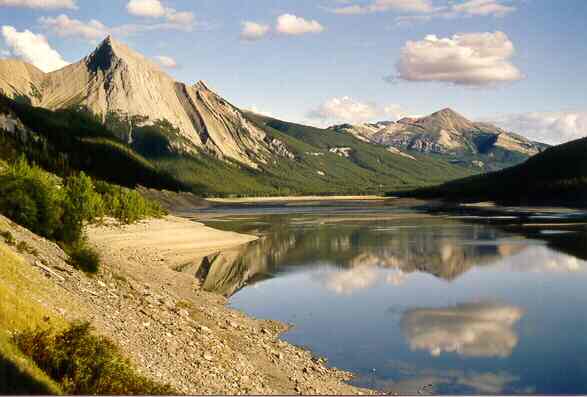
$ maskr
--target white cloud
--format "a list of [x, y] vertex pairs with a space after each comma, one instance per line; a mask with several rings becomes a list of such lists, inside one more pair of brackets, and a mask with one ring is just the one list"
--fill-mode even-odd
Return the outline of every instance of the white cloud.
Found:
[[75, 0], [0, 0], [0, 7], [19, 7], [28, 8], [51, 9], [56, 9], [60, 8], [75, 9], [77, 8]]
[[[161, 1], [157, 0], [130, 0], [127, 4], [127, 11], [132, 15], [145, 18], [163, 18], [167, 23], [159, 25], [159, 28], [163, 28], [166, 26], [170, 28], [182, 28], [190, 31], [193, 26], [195, 18], [194, 13], [187, 11], [178, 11], [175, 9], [169, 7], [165, 7]], [[134, 25], [126, 25], [129, 26], [136, 26]]]
[[331, 123], [338, 122], [353, 123], [357, 124], [383, 118], [390, 118], [398, 119], [404, 116], [405, 114], [400, 105], [389, 105], [381, 107], [374, 103], [363, 102], [355, 100], [348, 96], [343, 97], [336, 97], [328, 99], [317, 108], [312, 110], [308, 114], [309, 118], [320, 120]]
[[254, 41], [259, 40], [263, 38], [270, 32], [270, 26], [248, 21], [242, 22], [242, 30], [240, 36], [242, 40], [250, 41]]
[[351, 295], [353, 292], [371, 287], [378, 281], [379, 272], [376, 267], [366, 266], [359, 266], [347, 270], [330, 272], [323, 281], [326, 288], [334, 292], [339, 295]]
[[127, 5], [127, 9], [129, 13], [136, 16], [145, 17], [150, 17], [155, 18], [162, 17], [166, 15], [166, 9], [159, 0], [130, 0]]
[[269, 117], [275, 117], [273, 113], [260, 108], [255, 105], [253, 105], [247, 108], [244, 108], [244, 110], [250, 111], [250, 112]]
[[549, 112], [536, 112], [517, 114], [508, 114], [498, 116], [484, 120], [493, 123], [502, 128], [522, 134], [530, 139], [541, 142], [552, 144], [558, 144], [577, 139], [582, 138], [587, 136], [587, 110], [583, 111]]
[[338, 14], [351, 15], [390, 11], [413, 12], [419, 13], [432, 12], [434, 8], [429, 0], [374, 0], [371, 4], [365, 5], [352, 5], [334, 8], [333, 12]]
[[447, 308], [415, 309], [405, 312], [401, 321], [401, 328], [412, 350], [427, 350], [434, 357], [446, 352], [453, 352], [466, 357], [509, 357], [518, 342], [518, 338], [514, 331], [513, 326], [522, 318], [524, 311], [518, 307], [498, 304], [476, 303], [472, 304], [463, 304]]
[[[541, 246], [537, 246], [530, 250], [525, 251], [505, 261], [504, 266], [514, 271], [524, 272], [547, 273], [578, 273], [587, 271], [587, 261], [585, 261], [573, 256], [557, 252], [547, 247]], [[571, 239], [575, 238], [572, 233], [569, 237]]]
[[524, 77], [520, 70], [509, 61], [516, 51], [513, 44], [505, 33], [498, 32], [456, 34], [449, 38], [440, 38], [435, 35], [429, 35], [420, 41], [408, 41], [402, 49], [400, 59], [397, 65], [397, 79], [408, 81], [436, 81], [471, 86], [488, 86], [520, 80]]
[[57, 70], [69, 64], [63, 59], [59, 53], [50, 46], [45, 36], [39, 34], [35, 34], [28, 30], [19, 33], [13, 26], [2, 26], [2, 34], [5, 42], [10, 48], [13, 55], [22, 59], [34, 65], [43, 71], [48, 72]]
[[480, 16], [485, 16], [502, 17], [517, 10], [515, 6], [504, 4], [504, 0], [463, 0], [459, 2], [447, 1], [433, 3], [431, 0], [373, 0], [368, 4], [353, 4], [336, 7], [330, 10], [336, 14], [349, 15], [353, 15], [384, 12], [388, 12], [405, 13], [396, 18], [396, 24], [401, 25], [410, 24], [414, 22], [423, 22], [428, 21], [434, 18], [450, 18]]
[[301, 35], [309, 33], [319, 33], [324, 31], [324, 27], [317, 21], [313, 20], [307, 20], [301, 17], [295, 15], [289, 14], [284, 14], [279, 16], [277, 20], [276, 31], [282, 34], [291, 35]]
[[56, 17], [43, 17], [39, 18], [39, 23], [56, 34], [62, 37], [81, 37], [88, 40], [96, 40], [104, 37], [109, 33], [109, 28], [97, 20], [91, 20], [86, 22], [75, 19], [72, 19], [63, 14]]
[[498, 1], [494, 0], [470, 0], [463, 3], [453, 5], [452, 10], [457, 13], [474, 16], [484, 16], [493, 15], [491, 16], [501, 17], [516, 10], [515, 7], [502, 4]]
[[155, 61], [160, 65], [166, 68], [177, 68], [178, 66], [176, 60], [168, 56], [159, 55], [154, 57]]

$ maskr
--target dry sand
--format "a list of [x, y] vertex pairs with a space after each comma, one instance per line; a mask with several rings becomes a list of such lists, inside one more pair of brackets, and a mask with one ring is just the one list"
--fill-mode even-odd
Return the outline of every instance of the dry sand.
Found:
[[113, 221], [101, 226], [90, 226], [88, 231], [92, 241], [97, 244], [107, 245], [110, 249], [119, 250], [131, 249], [149, 254], [154, 259], [164, 259], [167, 264], [173, 266], [181, 264], [194, 258], [205, 256], [221, 250], [241, 245], [256, 240], [256, 236], [218, 230], [208, 227], [201, 223], [173, 216], [168, 216], [161, 219], [153, 219], [135, 224], [122, 226], [116, 225]]

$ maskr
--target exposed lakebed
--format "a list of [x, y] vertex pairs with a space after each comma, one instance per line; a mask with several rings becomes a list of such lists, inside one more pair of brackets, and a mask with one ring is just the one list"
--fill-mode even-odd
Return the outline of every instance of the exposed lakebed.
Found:
[[587, 374], [587, 230], [583, 222], [568, 215], [537, 214], [522, 220], [513, 213], [487, 218], [476, 216], [429, 215], [391, 208], [332, 208], [278, 211], [268, 215], [245, 211], [205, 222], [213, 227], [259, 235], [261, 239], [247, 245], [209, 256], [185, 269], [202, 280], [204, 288], [230, 297], [230, 305], [255, 317], [279, 320], [294, 325], [282, 338], [327, 358], [330, 365], [356, 373], [355, 385], [406, 394], [585, 394]]

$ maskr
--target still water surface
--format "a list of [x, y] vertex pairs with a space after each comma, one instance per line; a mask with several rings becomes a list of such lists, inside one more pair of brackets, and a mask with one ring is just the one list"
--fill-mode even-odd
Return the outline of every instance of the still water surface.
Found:
[[190, 269], [203, 281], [204, 287], [230, 297], [231, 306], [259, 318], [277, 319], [295, 325], [282, 339], [307, 348], [329, 360], [330, 365], [357, 373], [354, 384], [404, 394], [587, 394], [587, 230], [584, 225], [547, 225], [561, 220], [552, 215], [536, 216], [523, 226], [510, 216], [487, 219], [428, 215], [398, 211], [357, 213], [330, 209], [328, 213], [297, 213], [266, 215], [241, 215], [209, 222], [211, 226], [262, 235], [262, 239], [246, 246], [207, 257]]

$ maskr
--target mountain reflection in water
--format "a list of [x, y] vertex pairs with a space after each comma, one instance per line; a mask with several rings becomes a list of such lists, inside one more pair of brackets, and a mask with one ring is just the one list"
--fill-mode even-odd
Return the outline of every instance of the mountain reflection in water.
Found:
[[473, 267], [491, 264], [504, 257], [519, 253], [528, 246], [522, 242], [510, 239], [500, 241], [506, 234], [482, 225], [474, 225], [451, 221], [452, 227], [447, 227], [445, 218], [437, 225], [437, 220], [429, 219], [420, 227], [411, 226], [409, 219], [394, 221], [392, 226], [383, 220], [380, 227], [373, 228], [371, 223], [309, 224], [305, 222], [284, 224], [282, 216], [269, 217], [266, 230], [252, 230], [263, 235], [261, 239], [246, 245], [194, 260], [178, 269], [194, 274], [201, 282], [205, 290], [231, 296], [243, 287], [283, 272], [294, 272], [308, 266], [318, 267], [327, 265], [338, 268], [339, 272], [327, 276], [322, 282], [325, 287], [340, 293], [346, 293], [372, 285], [378, 278], [377, 269], [390, 269], [385, 279], [387, 283], [397, 285], [402, 283], [408, 274], [416, 272], [428, 273], [443, 280], [452, 281]]

